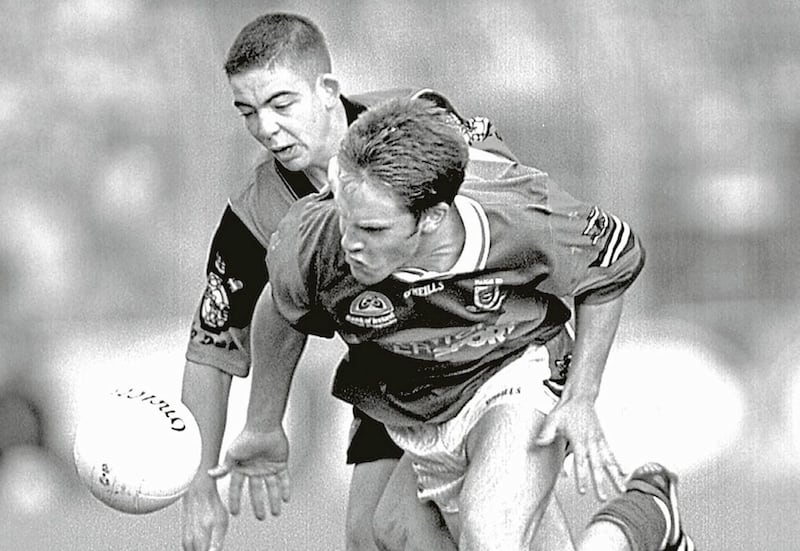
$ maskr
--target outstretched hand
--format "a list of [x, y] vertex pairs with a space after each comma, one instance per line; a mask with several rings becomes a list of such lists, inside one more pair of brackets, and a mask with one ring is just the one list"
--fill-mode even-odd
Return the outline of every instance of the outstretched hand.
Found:
[[266, 508], [268, 503], [270, 512], [274, 517], [281, 513], [281, 504], [290, 501], [290, 481], [288, 471], [289, 442], [284, 430], [280, 428], [264, 432], [245, 428], [231, 444], [222, 463], [208, 471], [209, 476], [218, 479], [230, 474], [229, 497], [229, 509], [231, 514], [237, 515], [240, 511], [242, 489], [246, 478], [253, 512], [256, 518], [263, 521], [266, 517]]
[[599, 421], [592, 401], [566, 398], [560, 401], [547, 417], [540, 433], [536, 440], [537, 445], [545, 446], [553, 443], [558, 435], [565, 437], [569, 443], [574, 456], [574, 466], [578, 493], [585, 494], [590, 473], [598, 499], [604, 502], [607, 498], [604, 481], [608, 479], [614, 491], [625, 491], [625, 476], [609, 447]]

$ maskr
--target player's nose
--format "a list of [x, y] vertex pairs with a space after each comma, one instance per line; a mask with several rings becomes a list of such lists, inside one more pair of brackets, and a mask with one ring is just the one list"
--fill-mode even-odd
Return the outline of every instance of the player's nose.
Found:
[[345, 227], [341, 227], [341, 235], [340, 244], [343, 250], [348, 253], [356, 252], [363, 249], [364, 245], [362, 240], [357, 237], [357, 233], [351, 228]]
[[262, 109], [258, 111], [257, 118], [257, 130], [258, 138], [263, 141], [267, 141], [280, 131], [280, 126], [273, 114], [266, 109]]

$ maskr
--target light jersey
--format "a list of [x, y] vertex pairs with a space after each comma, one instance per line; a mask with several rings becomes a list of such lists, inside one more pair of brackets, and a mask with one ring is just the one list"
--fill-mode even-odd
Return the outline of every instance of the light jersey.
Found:
[[450, 271], [439, 273], [413, 268], [401, 270], [379, 283], [366, 288], [352, 277], [339, 243], [338, 220], [330, 193], [307, 197], [292, 207], [271, 240], [268, 256], [276, 307], [297, 330], [326, 337], [338, 333], [348, 345], [348, 353], [336, 372], [333, 393], [384, 423], [398, 425], [445, 421], [453, 416], [483, 382], [534, 343], [544, 343], [561, 333], [571, 311], [559, 297], [579, 297], [585, 304], [601, 303], [618, 297], [634, 280], [644, 265], [644, 250], [627, 223], [598, 207], [578, 201], [555, 185], [545, 173], [496, 156], [477, 155], [472, 148], [467, 177], [454, 204], [467, 232], [462, 253]]
[[[317, 191], [303, 172], [292, 172], [270, 157], [257, 166], [250, 181], [239, 194], [231, 198], [219, 222], [211, 243], [206, 266], [206, 287], [194, 315], [186, 356], [187, 360], [214, 367], [236, 376], [247, 376], [250, 367], [249, 329], [256, 302], [269, 278], [265, 258], [269, 237], [292, 204], [300, 198]], [[458, 114], [446, 98], [428, 89], [395, 89], [365, 93], [342, 99], [349, 125], [366, 108], [390, 97], [421, 96], [432, 100], [451, 111], [468, 139], [478, 147], [513, 157], [499, 138], [490, 122], [481, 117], [465, 119]]]

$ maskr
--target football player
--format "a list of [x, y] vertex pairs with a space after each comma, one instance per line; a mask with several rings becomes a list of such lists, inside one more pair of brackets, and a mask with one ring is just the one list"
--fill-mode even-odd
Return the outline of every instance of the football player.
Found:
[[[497, 155], [469, 148], [447, 120], [446, 112], [421, 99], [389, 101], [363, 114], [351, 127], [327, 171], [331, 189], [296, 203], [272, 236], [267, 260], [272, 270], [272, 290], [263, 293], [256, 310], [252, 343], [255, 370], [247, 423], [214, 476], [232, 472], [232, 493], [237, 499], [245, 477], [249, 481], [254, 506], [268, 500], [274, 513], [288, 494], [288, 442], [280, 424], [304, 335], [341, 336], [349, 350], [337, 370], [332, 393], [384, 424], [413, 470], [418, 499], [436, 504], [459, 549], [529, 549], [545, 517], [568, 441], [573, 451], [579, 488], [584, 490], [590, 476], [598, 489], [606, 478], [624, 489], [621, 470], [608, 448], [593, 405], [621, 312], [622, 296], [643, 268], [644, 252], [629, 224], [604, 209], [576, 200], [553, 183], [546, 174]], [[636, 470], [622, 499], [613, 501], [595, 518], [586, 535], [611, 527], [619, 546], [607, 538], [602, 549], [629, 549], [639, 544], [630, 525], [652, 535], [650, 513], [668, 509], [666, 534], [653, 549], [692, 545], [679, 526], [673, 476], [656, 464]], [[571, 315], [565, 296], [575, 301], [576, 333], [574, 343], [565, 326]], [[642, 494], [649, 507], [631, 507], [631, 496]], [[293, 341], [282, 338], [287, 323], [297, 335]], [[623, 519], [633, 509], [640, 517]]]
[[[456, 124], [465, 139], [484, 149], [502, 152], [510, 156], [486, 119], [462, 119], [443, 97], [430, 90], [381, 92], [347, 97], [341, 94], [339, 82], [331, 72], [331, 59], [323, 35], [311, 21], [293, 14], [269, 13], [254, 20], [243, 28], [229, 50], [225, 66], [235, 105], [249, 132], [271, 155], [254, 169], [252, 178], [237, 196], [231, 198], [221, 217], [212, 240], [207, 263], [206, 287], [193, 319], [183, 375], [183, 400], [196, 417], [203, 437], [203, 461], [194, 482], [182, 500], [183, 547], [187, 550], [202, 551], [221, 548], [229, 519], [214, 482], [205, 471], [217, 463], [226, 420], [232, 376], [247, 377], [250, 366], [250, 327], [255, 303], [269, 278], [265, 260], [268, 238], [292, 203], [327, 186], [327, 162], [336, 152], [348, 126], [369, 105], [392, 95], [412, 94], [431, 99], [450, 109], [450, 121]], [[377, 501], [402, 451], [387, 437], [384, 427], [355, 409], [352, 440], [347, 451], [347, 462], [354, 465], [347, 519], [347, 549], [375, 550], [372, 521]], [[423, 528], [414, 531], [413, 538], [421, 538], [423, 548], [436, 549], [436, 544], [425, 539]], [[447, 538], [446, 531], [438, 530], [432, 537]], [[412, 520], [414, 512], [405, 512]]]

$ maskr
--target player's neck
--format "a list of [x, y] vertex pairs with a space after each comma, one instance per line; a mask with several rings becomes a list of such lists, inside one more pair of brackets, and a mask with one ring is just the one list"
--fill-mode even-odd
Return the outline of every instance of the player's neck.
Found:
[[450, 208], [445, 218], [439, 227], [433, 233], [423, 234], [418, 254], [415, 255], [417, 267], [439, 272], [445, 272], [449, 270], [456, 264], [463, 250], [466, 234], [463, 222], [457, 208]]
[[330, 128], [323, 153], [319, 157], [318, 162], [310, 166], [304, 171], [309, 180], [318, 191], [322, 189], [328, 185], [327, 173], [329, 160], [338, 153], [339, 146], [346, 134], [348, 126], [346, 112], [343, 103], [339, 101], [332, 109], [330, 113]]

